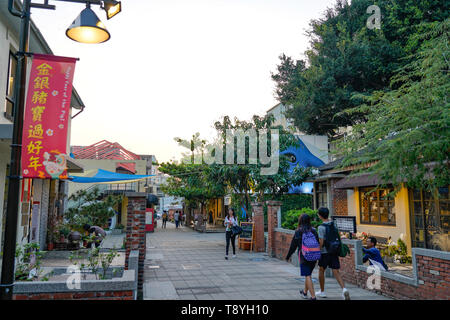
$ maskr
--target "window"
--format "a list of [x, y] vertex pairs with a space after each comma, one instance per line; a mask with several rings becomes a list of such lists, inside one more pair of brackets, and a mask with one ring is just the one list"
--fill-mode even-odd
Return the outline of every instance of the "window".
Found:
[[324, 207], [328, 207], [327, 200], [327, 182], [325, 181], [321, 182], [316, 183], [317, 190], [316, 193], [316, 202], [317, 208]]
[[450, 232], [450, 204], [449, 187], [442, 187], [431, 193], [423, 190], [415, 189], [409, 191], [412, 237], [412, 246], [440, 250], [440, 248], [435, 247], [432, 242], [433, 235], [439, 232], [446, 233]]
[[4, 114], [7, 119], [11, 120], [13, 119], [14, 101], [14, 85], [16, 73], [17, 65], [17, 58], [10, 51], [9, 58], [9, 62], [7, 78], [6, 98], [5, 103], [5, 110]]
[[395, 202], [392, 196], [388, 196], [394, 189], [382, 189], [374, 190], [375, 187], [368, 187], [366, 188], [359, 188], [360, 200], [360, 223], [363, 224], [392, 225], [396, 225], [395, 216]]

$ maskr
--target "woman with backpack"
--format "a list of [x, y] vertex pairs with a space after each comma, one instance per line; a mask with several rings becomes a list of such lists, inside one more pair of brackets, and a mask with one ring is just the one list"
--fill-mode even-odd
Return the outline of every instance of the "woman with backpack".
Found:
[[304, 299], [308, 299], [308, 291], [310, 292], [311, 300], [316, 300], [315, 292], [311, 276], [312, 272], [315, 267], [316, 263], [321, 257], [319, 239], [317, 232], [311, 225], [311, 220], [310, 215], [304, 214], [299, 217], [298, 227], [292, 240], [289, 251], [286, 257], [286, 261], [288, 261], [297, 248], [298, 250], [301, 276], [305, 276], [305, 288], [300, 290], [300, 294]]

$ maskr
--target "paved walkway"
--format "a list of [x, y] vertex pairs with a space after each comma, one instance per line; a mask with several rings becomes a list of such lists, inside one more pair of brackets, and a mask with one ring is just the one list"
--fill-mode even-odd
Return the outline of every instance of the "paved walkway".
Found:
[[[304, 280], [299, 274], [299, 269], [291, 264], [277, 259], [268, 257], [266, 253], [252, 253], [243, 250], [237, 252], [237, 259], [224, 260], [225, 246], [225, 235], [221, 233], [200, 233], [184, 227], [177, 229], [169, 222], [166, 229], [156, 228], [154, 233], [147, 234], [147, 249], [144, 276], [144, 300], [158, 299], [163, 300], [171, 299], [214, 300], [301, 300], [298, 289], [304, 287]], [[352, 300], [389, 299], [375, 293], [347, 284]], [[334, 278], [326, 278], [326, 291], [329, 299], [342, 299], [342, 291]], [[319, 289], [317, 270], [314, 271], [313, 278], [315, 289]]]

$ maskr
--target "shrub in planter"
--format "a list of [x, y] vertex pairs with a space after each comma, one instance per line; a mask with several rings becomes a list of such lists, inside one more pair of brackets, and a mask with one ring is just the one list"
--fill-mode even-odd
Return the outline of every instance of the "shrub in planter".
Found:
[[30, 243], [23, 246], [17, 245], [15, 255], [17, 263], [15, 274], [15, 281], [31, 281], [39, 276], [40, 272], [41, 272], [40, 268], [41, 260], [43, 256], [43, 252], [39, 251], [39, 244], [35, 243]]
[[298, 222], [299, 216], [300, 216], [305, 213], [309, 215], [311, 218], [311, 225], [315, 228], [317, 228], [322, 222], [319, 217], [317, 211], [318, 210], [313, 210], [309, 208], [303, 208], [299, 210], [290, 210], [286, 213], [284, 221], [282, 224], [283, 228], [292, 230], [296, 230], [298, 226]]

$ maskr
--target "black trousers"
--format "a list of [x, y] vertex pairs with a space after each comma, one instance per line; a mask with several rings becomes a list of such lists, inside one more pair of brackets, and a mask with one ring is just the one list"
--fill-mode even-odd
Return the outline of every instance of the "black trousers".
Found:
[[231, 239], [232, 248], [233, 250], [233, 254], [235, 254], [235, 243], [236, 235], [232, 235], [232, 231], [226, 231], [226, 255], [228, 255], [230, 242]]

